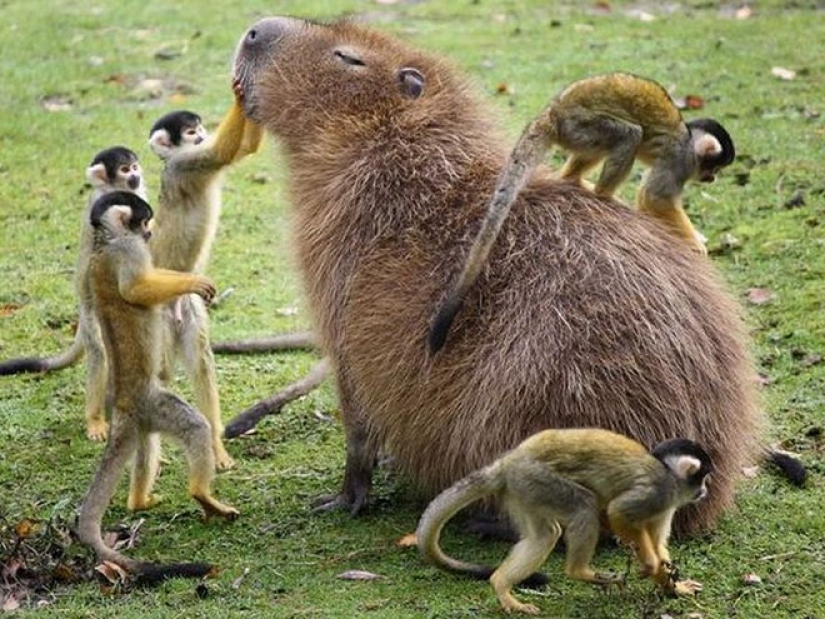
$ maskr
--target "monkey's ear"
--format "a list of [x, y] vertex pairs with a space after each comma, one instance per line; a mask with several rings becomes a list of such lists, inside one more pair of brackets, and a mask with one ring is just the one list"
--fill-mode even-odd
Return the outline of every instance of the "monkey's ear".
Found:
[[424, 92], [425, 79], [422, 73], [416, 69], [411, 67], [406, 67], [399, 70], [398, 75], [401, 92], [405, 96], [412, 99], [418, 99]]
[[722, 153], [722, 147], [718, 139], [708, 133], [703, 133], [694, 140], [694, 148], [696, 155], [700, 158], [710, 158], [715, 157]]
[[107, 207], [103, 213], [98, 216], [93, 208], [91, 223], [96, 227], [102, 226], [113, 231], [122, 231], [128, 228], [132, 218], [132, 210], [129, 206], [116, 204]]
[[169, 157], [174, 147], [171, 137], [166, 129], [157, 129], [150, 135], [149, 142], [149, 146], [156, 155], [162, 159], [165, 159]]
[[685, 455], [675, 455], [666, 458], [666, 464], [680, 479], [687, 479], [701, 470], [702, 464], [699, 459], [693, 456]]
[[105, 167], [103, 163], [98, 163], [88, 167], [86, 171], [86, 177], [93, 187], [98, 187], [109, 184], [108, 176]]

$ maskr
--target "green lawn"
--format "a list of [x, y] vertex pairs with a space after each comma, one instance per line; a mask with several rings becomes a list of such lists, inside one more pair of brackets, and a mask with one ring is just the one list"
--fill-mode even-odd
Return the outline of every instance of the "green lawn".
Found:
[[[558, 552], [547, 563], [553, 584], [539, 594], [523, 594], [548, 616], [569, 618], [680, 617], [796, 618], [825, 616], [821, 592], [825, 575], [824, 455], [825, 319], [822, 312], [825, 134], [825, 13], [813, 2], [759, 2], [746, 19], [736, 19], [736, 7], [697, 0], [681, 4], [512, 1], [462, 0], [211, 2], [145, 0], [102, 3], [0, 0], [0, 358], [56, 352], [71, 343], [76, 316], [72, 282], [80, 216], [86, 202], [84, 171], [95, 151], [123, 143], [141, 155], [153, 197], [158, 188], [160, 166], [145, 143], [153, 119], [174, 108], [191, 107], [214, 127], [230, 102], [230, 56], [243, 30], [261, 15], [290, 14], [324, 19], [348, 15], [447, 56], [474, 77], [514, 139], [525, 122], [563, 85], [585, 75], [622, 68], [659, 80], [677, 96], [698, 95], [706, 109], [685, 116], [710, 115], [724, 122], [737, 142], [739, 159], [714, 185], [688, 187], [686, 201], [690, 217], [709, 239], [713, 260], [746, 307], [774, 438], [803, 456], [812, 477], [802, 491], [767, 471], [743, 482], [737, 505], [706, 538], [673, 543], [673, 554], [685, 575], [706, 584], [697, 600], [666, 600], [633, 575], [622, 590], [602, 591], [564, 579]], [[384, 471], [378, 477], [373, 505], [364, 517], [309, 513], [310, 498], [340, 486], [345, 444], [329, 384], [260, 424], [257, 434], [227, 444], [239, 466], [216, 479], [217, 494], [243, 511], [236, 523], [202, 523], [195, 503], [186, 497], [183, 459], [172, 447], [158, 486], [166, 501], [148, 513], [133, 515], [125, 510], [126, 482], [122, 483], [104, 522], [110, 527], [144, 520], [132, 556], [161, 561], [196, 559], [216, 562], [222, 571], [199, 590], [192, 581], [172, 581], [152, 590], [104, 591], [93, 581], [52, 584], [39, 569], [55, 565], [57, 530], [70, 524], [102, 450], [84, 437], [82, 365], [52, 375], [0, 377], [0, 610], [7, 595], [22, 604], [18, 614], [63, 617], [388, 617], [500, 617], [491, 587], [423, 566], [416, 553], [395, 548], [394, 540], [415, 527], [420, 509], [401, 480]], [[269, 139], [259, 155], [245, 160], [226, 176], [222, 222], [209, 271], [221, 290], [234, 290], [211, 314], [216, 340], [308, 328], [310, 324], [293, 265], [284, 179], [274, 143]], [[224, 419], [308, 372], [316, 357], [298, 353], [217, 358]], [[508, 549], [450, 528], [444, 546], [462, 558], [495, 562]], [[87, 569], [94, 564], [87, 550], [68, 542], [61, 562]], [[601, 569], [625, 570], [626, 554], [606, 547], [595, 558]], [[8, 587], [14, 546], [20, 580], [48, 585], [24, 590]], [[13, 527], [27, 519], [40, 524], [34, 535], [19, 544]], [[370, 582], [338, 579], [347, 570], [366, 570], [381, 577]], [[745, 294], [756, 287], [772, 293], [766, 303], [750, 303]], [[774, 66], [796, 71], [792, 81], [772, 76]], [[174, 388], [191, 400], [191, 389], [182, 376]], [[638, 177], [634, 174], [621, 193], [631, 199]], [[759, 575], [761, 583], [745, 585], [747, 574]]]

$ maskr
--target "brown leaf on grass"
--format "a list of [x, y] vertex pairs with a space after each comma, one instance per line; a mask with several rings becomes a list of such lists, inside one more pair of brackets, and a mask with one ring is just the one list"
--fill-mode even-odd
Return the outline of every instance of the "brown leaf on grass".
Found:
[[496, 87], [495, 94], [500, 95], [507, 95], [512, 94], [512, 90], [508, 84], [504, 82], [500, 82]]
[[126, 85], [127, 81], [127, 76], [124, 74], [112, 74], [105, 79], [103, 83], [110, 84], [114, 84], [120, 86]]
[[608, 13], [612, 11], [612, 7], [611, 3], [605, 0], [600, 0], [594, 3], [594, 9], [599, 12]]
[[693, 110], [699, 110], [705, 108], [705, 100], [701, 96], [689, 94], [685, 96], [684, 103], [685, 106], [684, 109]]
[[417, 547], [418, 543], [417, 536], [414, 532], [403, 536], [396, 541], [396, 546], [403, 548], [412, 548]]
[[0, 305], [0, 317], [10, 316], [14, 313], [23, 306], [17, 304], [11, 303], [7, 303]]
[[385, 577], [367, 571], [359, 570], [349, 570], [337, 575], [337, 578], [344, 580], [371, 581], [384, 578]]
[[749, 303], [756, 305], [763, 305], [771, 301], [775, 298], [775, 294], [770, 290], [762, 288], [752, 288], [747, 291], [745, 296]]
[[128, 572], [118, 565], [108, 561], [104, 561], [94, 568], [94, 571], [99, 574], [111, 585], [120, 585], [126, 582], [128, 578]]
[[14, 528], [15, 534], [19, 537], [24, 539], [32, 536], [36, 529], [36, 524], [30, 520], [27, 519], [23, 519], [16, 524]]

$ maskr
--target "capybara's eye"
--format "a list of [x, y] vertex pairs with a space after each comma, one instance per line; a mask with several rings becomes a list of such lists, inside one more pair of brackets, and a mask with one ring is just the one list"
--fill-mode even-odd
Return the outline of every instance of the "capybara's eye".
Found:
[[356, 66], [365, 66], [365, 63], [361, 59], [356, 56], [338, 49], [334, 50], [334, 55], [339, 58], [345, 63], [349, 65]]

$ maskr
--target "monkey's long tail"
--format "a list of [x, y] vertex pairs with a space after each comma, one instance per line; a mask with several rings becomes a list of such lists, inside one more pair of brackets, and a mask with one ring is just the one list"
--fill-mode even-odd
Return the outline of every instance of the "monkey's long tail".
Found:
[[796, 457], [792, 454], [772, 447], [769, 447], [764, 450], [763, 459], [778, 468], [792, 484], [801, 487], [805, 486], [807, 478], [807, 470], [804, 464]]
[[[446, 555], [440, 547], [439, 542], [441, 532], [445, 524], [462, 509], [477, 500], [498, 492], [503, 489], [503, 482], [498, 474], [499, 465], [495, 463], [487, 467], [472, 473], [441, 493], [428, 505], [420, 519], [416, 533], [418, 548], [422, 558], [448, 571], [463, 573], [475, 579], [488, 580], [495, 570], [491, 567], [467, 563]], [[528, 587], [536, 587], [546, 584], [549, 580], [542, 574], [536, 572], [519, 584]]]
[[252, 339], [211, 342], [211, 348], [214, 354], [244, 354], [265, 353], [296, 349], [303, 350], [317, 349], [317, 340], [312, 332], [296, 332]]
[[435, 354], [444, 345], [449, 329], [465, 298], [485, 264], [506, 217], [532, 172], [541, 161], [551, 144], [557, 140], [554, 111], [552, 104], [531, 121], [525, 128], [499, 176], [484, 219], [466, 259], [461, 275], [441, 305], [432, 323], [428, 337], [429, 354]]
[[0, 362], [0, 375], [13, 375], [23, 373], [43, 373], [63, 369], [77, 362], [84, 353], [84, 344], [78, 326], [73, 343], [68, 350], [56, 356], [43, 358], [37, 357], [30, 357], [16, 358]]

